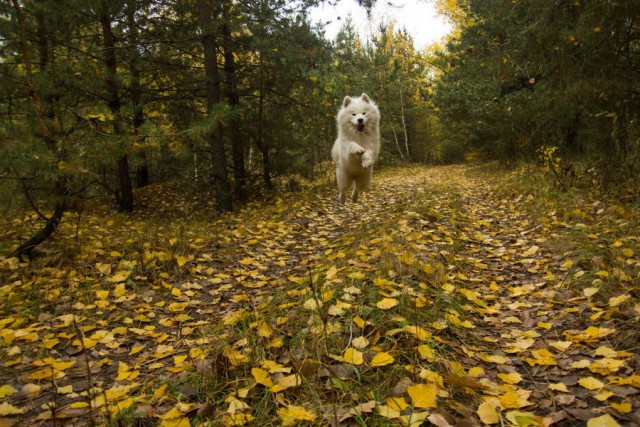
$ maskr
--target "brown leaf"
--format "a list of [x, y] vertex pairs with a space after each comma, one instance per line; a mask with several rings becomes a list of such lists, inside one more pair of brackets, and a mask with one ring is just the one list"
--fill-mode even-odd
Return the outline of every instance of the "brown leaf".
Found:
[[408, 377], [403, 377], [405, 378], [400, 379], [396, 385], [394, 387], [391, 393], [391, 396], [395, 397], [399, 397], [403, 396], [406, 392], [408, 387], [412, 385], [413, 381]]

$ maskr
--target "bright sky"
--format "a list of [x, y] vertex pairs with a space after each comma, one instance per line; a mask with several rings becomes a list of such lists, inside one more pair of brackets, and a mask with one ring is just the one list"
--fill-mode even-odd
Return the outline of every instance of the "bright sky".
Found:
[[361, 38], [368, 39], [371, 34], [377, 32], [379, 22], [388, 23], [395, 19], [397, 29], [404, 27], [413, 38], [416, 48], [420, 49], [440, 39], [451, 31], [451, 25], [442, 17], [438, 15], [432, 2], [428, 0], [377, 0], [372, 13], [372, 19], [368, 21], [365, 9], [359, 6], [355, 0], [339, 0], [337, 5], [333, 6], [324, 2], [319, 7], [311, 9], [310, 16], [312, 22], [332, 22], [324, 27], [328, 38], [333, 40], [346, 19], [350, 15], [356, 29]]

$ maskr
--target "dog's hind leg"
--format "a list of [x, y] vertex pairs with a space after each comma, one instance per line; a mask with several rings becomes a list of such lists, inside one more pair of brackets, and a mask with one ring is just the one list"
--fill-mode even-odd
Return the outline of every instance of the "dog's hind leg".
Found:
[[368, 187], [371, 179], [372, 173], [372, 168], [370, 168], [356, 178], [355, 183], [354, 189], [352, 195], [352, 201], [357, 202], [360, 191], [365, 191]]
[[344, 204], [346, 198], [346, 194], [349, 189], [352, 185], [354, 180], [352, 176], [345, 171], [342, 170], [338, 167], [336, 170], [336, 174], [337, 182], [339, 190], [339, 199], [340, 203]]

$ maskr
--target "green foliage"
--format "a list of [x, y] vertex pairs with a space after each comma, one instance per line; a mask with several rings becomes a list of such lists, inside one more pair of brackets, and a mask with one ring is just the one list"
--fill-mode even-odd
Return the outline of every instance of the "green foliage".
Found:
[[535, 158], [539, 146], [556, 146], [564, 158], [586, 161], [606, 172], [615, 169], [619, 177], [635, 175], [640, 168], [637, 118], [640, 112], [637, 100], [637, 79], [631, 77], [640, 71], [638, 32], [632, 23], [640, 16], [640, 7], [634, 2], [556, 2], [551, 0], [539, 1], [491, 2], [471, 0], [459, 3], [455, 15], [461, 35], [450, 40], [441, 60], [446, 70], [437, 86], [436, 97], [442, 123], [447, 130], [445, 141], [464, 143], [484, 158], [507, 160]]

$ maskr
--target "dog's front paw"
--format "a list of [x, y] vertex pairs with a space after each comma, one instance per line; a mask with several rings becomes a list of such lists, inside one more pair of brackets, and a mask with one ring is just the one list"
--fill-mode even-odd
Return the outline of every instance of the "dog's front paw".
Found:
[[365, 152], [364, 148], [362, 147], [358, 144], [354, 142], [352, 142], [349, 147], [349, 152], [358, 156], [362, 156]]
[[373, 165], [374, 161], [373, 155], [371, 151], [367, 151], [362, 154], [362, 163], [361, 163], [363, 168], [367, 168]]

